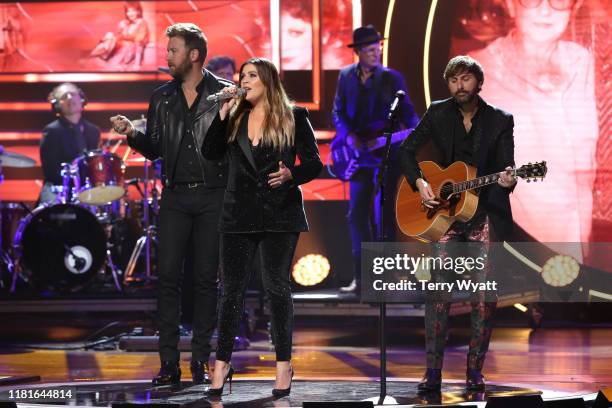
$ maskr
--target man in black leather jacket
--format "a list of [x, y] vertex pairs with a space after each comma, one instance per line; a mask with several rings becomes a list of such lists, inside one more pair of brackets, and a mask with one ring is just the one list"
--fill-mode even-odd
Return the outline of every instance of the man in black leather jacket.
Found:
[[[207, 97], [232, 84], [203, 69], [207, 48], [207, 39], [195, 24], [179, 23], [167, 28], [166, 33], [169, 39], [167, 60], [170, 72], [174, 79], [155, 90], [149, 104], [146, 133], [136, 131], [128, 119], [122, 116], [110, 118], [115, 131], [128, 136], [128, 144], [151, 160], [163, 158], [164, 189], [160, 208], [159, 229], [158, 318], [161, 370], [153, 380], [154, 386], [180, 383], [179, 353], [180, 287], [182, 266], [187, 250], [192, 251], [194, 266], [194, 310], [191, 371], [194, 383], [208, 382], [208, 360], [210, 352], [210, 339], [214, 330], [216, 318], [219, 245], [218, 223], [227, 177], [227, 159], [207, 160], [201, 155], [200, 148], [210, 129], [219, 128], [212, 123], [220, 108], [215, 101], [207, 101]], [[191, 235], [194, 247], [186, 248]]]

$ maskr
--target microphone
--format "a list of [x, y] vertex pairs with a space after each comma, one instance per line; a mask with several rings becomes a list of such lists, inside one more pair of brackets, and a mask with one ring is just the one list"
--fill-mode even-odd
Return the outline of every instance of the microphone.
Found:
[[226, 92], [221, 91], [207, 97], [206, 100], [209, 101], [213, 101], [217, 102], [226, 100], [241, 96], [245, 94], [246, 90], [243, 88], [237, 88], [237, 90], [236, 94], [224, 93]]
[[400, 102], [402, 101], [405, 96], [405, 92], [401, 90], [398, 90], [395, 94], [395, 98], [390, 108], [388, 119], [390, 119], [394, 118], [397, 110], [398, 110]]
[[162, 73], [169, 74], [170, 72], [170, 68], [166, 67], [160, 67], [162, 66], [158, 67], [158, 71]]

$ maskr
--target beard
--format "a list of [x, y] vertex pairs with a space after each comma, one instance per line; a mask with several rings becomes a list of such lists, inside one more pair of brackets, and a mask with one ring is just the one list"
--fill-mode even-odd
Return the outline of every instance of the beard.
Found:
[[182, 80], [191, 70], [193, 66], [193, 64], [189, 59], [185, 59], [182, 63], [177, 66], [174, 66], [174, 70], [170, 69], [170, 73], [172, 77], [178, 80]]
[[456, 92], [453, 96], [455, 100], [458, 104], [468, 104], [474, 101], [474, 100], [477, 96], [478, 92], [478, 89], [475, 89], [471, 91], [466, 91]]

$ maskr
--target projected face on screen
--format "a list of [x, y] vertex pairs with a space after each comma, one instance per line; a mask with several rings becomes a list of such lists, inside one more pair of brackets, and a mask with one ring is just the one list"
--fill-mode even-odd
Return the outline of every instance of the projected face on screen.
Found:
[[281, 12], [281, 48], [282, 68], [288, 70], [307, 70], [312, 68], [312, 25], [310, 21], [311, 13], [310, 16], [307, 9], [300, 4], [299, 12], [295, 12], [294, 9], [288, 9]]
[[[312, 70], [313, 21], [312, 0], [282, 0], [281, 5], [281, 19], [280, 23], [281, 39], [281, 57], [283, 70]], [[353, 62], [352, 51], [345, 46], [351, 42], [352, 30], [352, 0], [323, 0], [322, 4], [321, 42], [322, 46], [323, 68], [327, 70], [338, 69]]]
[[546, 42], [553, 42], [559, 40], [567, 28], [575, 1], [573, 0], [508, 0], [506, 4], [509, 14], [513, 18], [517, 33], [534, 44]]
[[[457, 40], [452, 53], [467, 53], [479, 61], [484, 68], [485, 78], [481, 95], [487, 102], [514, 114], [515, 160], [517, 165], [546, 160], [549, 171], [544, 182], [538, 185], [519, 185], [511, 196], [512, 211], [516, 223], [536, 239], [543, 242], [588, 242], [591, 237], [593, 210], [593, 190], [596, 167], [595, 153], [599, 133], [594, 80], [595, 69], [593, 56], [582, 36], [577, 35], [579, 26], [589, 27], [590, 22], [584, 19], [580, 9], [582, 2], [571, 0], [481, 0], [479, 7], [497, 5], [504, 13], [506, 29], [487, 39], [484, 45], [476, 33], [491, 29], [486, 19], [457, 22], [454, 36]], [[465, 41], [466, 33], [471, 37], [472, 41]]]

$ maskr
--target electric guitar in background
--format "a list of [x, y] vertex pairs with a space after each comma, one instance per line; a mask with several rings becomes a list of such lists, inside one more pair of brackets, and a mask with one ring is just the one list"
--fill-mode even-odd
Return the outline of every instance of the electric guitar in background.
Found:
[[[432, 208], [424, 207], [419, 191], [414, 191], [403, 177], [398, 189], [396, 201], [396, 218], [399, 228], [406, 235], [427, 242], [436, 242], [444, 235], [455, 221], [466, 222], [474, 216], [478, 205], [478, 195], [472, 190], [497, 182], [499, 178], [499, 172], [476, 178], [476, 168], [470, 166], [463, 162], [458, 161], [443, 169], [434, 162], [430, 161], [423, 161], [418, 164], [425, 179], [430, 185], [439, 204]], [[547, 172], [546, 161], [524, 165], [519, 168], [509, 170], [515, 177], [524, 179], [528, 182], [544, 178]]]
[[[363, 168], [372, 168], [377, 167], [381, 164], [383, 149], [386, 144], [386, 137], [382, 135], [381, 126], [375, 123], [373, 130], [357, 135], [362, 142], [363, 149], [358, 149], [351, 147], [347, 144], [347, 137], [334, 139], [331, 144], [330, 153], [330, 158], [327, 165], [330, 174], [343, 181], [349, 181], [358, 169]], [[413, 129], [406, 129], [391, 134], [391, 144], [401, 143]]]

